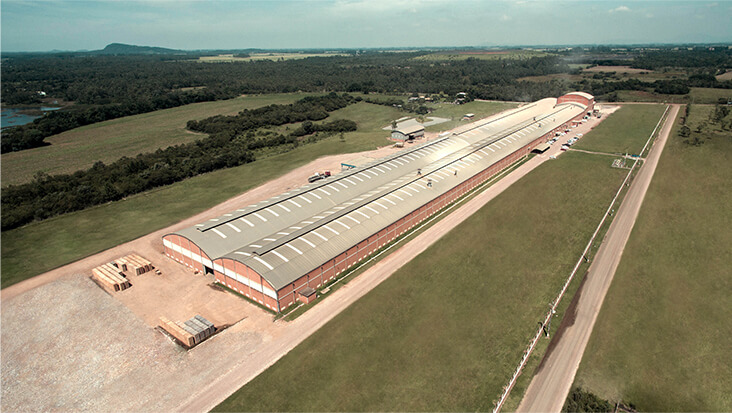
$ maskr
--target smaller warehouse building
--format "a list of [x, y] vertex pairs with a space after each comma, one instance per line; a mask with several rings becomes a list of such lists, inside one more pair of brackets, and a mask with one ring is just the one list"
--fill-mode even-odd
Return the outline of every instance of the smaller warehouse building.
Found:
[[391, 135], [391, 139], [397, 141], [403, 141], [416, 139], [424, 136], [424, 126], [413, 120], [405, 122], [399, 124], [396, 129], [393, 129]]

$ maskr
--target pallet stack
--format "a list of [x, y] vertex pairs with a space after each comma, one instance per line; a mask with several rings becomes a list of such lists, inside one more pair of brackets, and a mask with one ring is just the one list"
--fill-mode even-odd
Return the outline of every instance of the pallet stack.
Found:
[[170, 334], [187, 347], [190, 348], [196, 344], [193, 336], [185, 330], [181, 328], [178, 324], [172, 322], [164, 317], [160, 317], [160, 327]]
[[187, 347], [190, 348], [200, 343], [215, 333], [215, 325], [198, 314], [192, 318], [184, 322], [172, 322], [166, 318], [160, 317], [160, 327], [169, 333]]
[[124, 290], [132, 286], [130, 283], [124, 276], [119, 269], [110, 264], [106, 264], [92, 269], [92, 276], [103, 288], [109, 292], [115, 292]]
[[130, 254], [115, 260], [115, 262], [122, 271], [130, 271], [136, 275], [140, 275], [153, 269], [151, 262], [140, 256], [136, 254]]

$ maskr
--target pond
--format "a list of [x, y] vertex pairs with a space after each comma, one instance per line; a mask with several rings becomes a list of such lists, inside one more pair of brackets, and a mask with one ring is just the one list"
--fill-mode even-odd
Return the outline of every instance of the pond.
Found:
[[3, 108], [1, 111], [1, 128], [24, 125], [30, 123], [34, 120], [43, 116], [35, 114], [61, 109], [58, 107], [46, 107], [42, 106], [40, 107], [12, 108]]

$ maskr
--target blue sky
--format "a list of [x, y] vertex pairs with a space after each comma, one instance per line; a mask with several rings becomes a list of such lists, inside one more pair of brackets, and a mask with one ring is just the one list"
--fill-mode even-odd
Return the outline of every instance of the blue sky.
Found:
[[307, 48], [406, 47], [439, 46], [479, 46], [547, 44], [722, 42], [732, 42], [732, 1], [559, 1], [397, 0], [189, 1], [149, 0], [144, 1], [0, 0], [2, 51], [95, 50], [113, 42], [184, 49]]

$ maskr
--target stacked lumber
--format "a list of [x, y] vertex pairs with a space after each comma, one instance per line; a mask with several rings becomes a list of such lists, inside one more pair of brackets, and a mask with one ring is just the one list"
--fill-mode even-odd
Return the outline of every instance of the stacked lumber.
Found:
[[184, 322], [173, 322], [163, 317], [160, 318], [160, 326], [186, 346], [190, 348], [200, 343], [215, 333], [215, 325], [198, 314], [192, 318]]
[[182, 343], [188, 348], [193, 347], [196, 343], [194, 337], [189, 333], [185, 330], [181, 328], [178, 324], [172, 322], [164, 317], [160, 317], [160, 327], [170, 334]]
[[124, 271], [130, 271], [137, 275], [140, 275], [153, 269], [151, 262], [140, 256], [136, 254], [130, 254], [115, 260], [115, 263]]
[[103, 288], [109, 292], [115, 292], [124, 290], [132, 286], [130, 283], [124, 276], [119, 269], [110, 264], [105, 264], [103, 265], [92, 269], [92, 278], [96, 280]]

